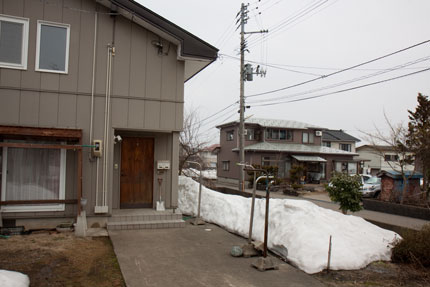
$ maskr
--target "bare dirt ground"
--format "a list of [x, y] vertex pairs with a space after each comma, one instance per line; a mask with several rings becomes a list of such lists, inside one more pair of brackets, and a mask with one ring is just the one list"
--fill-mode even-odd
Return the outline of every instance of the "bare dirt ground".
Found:
[[6, 239], [0, 239], [0, 269], [17, 271], [26, 274], [30, 277], [31, 286], [125, 286], [123, 278], [109, 238], [105, 237], [91, 238], [77, 238], [70, 232], [66, 233], [48, 232], [41, 232], [28, 235], [18, 235], [12, 236]]
[[311, 275], [326, 285], [331, 287], [350, 286], [387, 286], [391, 287], [404, 286], [419, 287], [430, 286], [430, 269], [427, 269], [417, 266], [396, 264], [388, 262], [374, 262], [363, 269], [350, 271], [332, 271], [328, 272], [324, 271], [320, 273]]
[[[125, 286], [110, 240], [106, 237], [92, 238], [79, 238], [70, 233], [45, 232], [12, 236], [7, 239], [0, 239], [0, 269], [13, 270], [27, 274], [30, 278], [31, 286], [116, 286], [121, 287]], [[327, 286], [334, 287], [347, 286], [410, 286], [415, 287], [430, 286], [430, 270], [417, 266], [395, 264], [387, 262], [374, 262], [362, 270], [321, 272], [312, 276]]]

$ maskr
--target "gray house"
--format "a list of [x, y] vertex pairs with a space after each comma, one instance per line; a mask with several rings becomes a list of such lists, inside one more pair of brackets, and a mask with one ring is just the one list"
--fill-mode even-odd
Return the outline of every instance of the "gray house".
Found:
[[[307, 172], [306, 177], [306, 182], [320, 182], [329, 180], [334, 171], [356, 174], [358, 169], [358, 163], [353, 157], [359, 155], [354, 152], [324, 146], [322, 142], [325, 128], [301, 122], [286, 120], [251, 118], [245, 119], [245, 159], [248, 164], [264, 166], [278, 166], [278, 177], [288, 179], [291, 167], [295, 164], [304, 166]], [[220, 129], [220, 147], [218, 154], [217, 176], [219, 182], [235, 184], [238, 182], [240, 170], [238, 165], [239, 159], [239, 142], [238, 138], [239, 122], [235, 121], [216, 126]]]
[[0, 216], [4, 223], [32, 228], [51, 227], [68, 219], [73, 219], [85, 209], [90, 226], [106, 225], [107, 219], [116, 211], [128, 208], [155, 208], [160, 192], [166, 208], [174, 208], [177, 204], [179, 133], [182, 129], [184, 98], [184, 83], [215, 60], [217, 56], [217, 49], [139, 4], [128, 0], [16, 0], [0, 2], [0, 195]]

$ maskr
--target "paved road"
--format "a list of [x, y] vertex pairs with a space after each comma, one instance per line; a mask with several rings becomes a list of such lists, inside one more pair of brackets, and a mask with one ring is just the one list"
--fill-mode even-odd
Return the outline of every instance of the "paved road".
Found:
[[147, 286], [163, 287], [168, 286], [235, 286], [239, 287], [280, 286], [323, 286], [320, 282], [309, 275], [287, 264], [276, 258], [271, 258], [279, 264], [279, 270], [273, 270], [261, 272], [250, 266], [257, 258], [234, 258], [229, 253], [233, 245], [242, 245], [247, 241], [212, 224], [207, 224], [203, 226], [194, 226], [187, 222], [185, 228], [108, 231], [124, 277], [128, 287]]

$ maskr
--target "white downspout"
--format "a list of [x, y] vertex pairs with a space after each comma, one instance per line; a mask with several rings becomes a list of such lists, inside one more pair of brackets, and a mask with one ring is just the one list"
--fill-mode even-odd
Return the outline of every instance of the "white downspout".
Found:
[[106, 200], [107, 178], [107, 167], [108, 155], [109, 127], [108, 129], [109, 123], [109, 104], [110, 84], [110, 80], [111, 58], [112, 48], [110, 44], [107, 47], [106, 71], [106, 90], [105, 113], [104, 131], [103, 140], [103, 169], [102, 174], [103, 172], [102, 183], [102, 206], [106, 206], [105, 204]]
[[107, 190], [108, 170], [109, 150], [108, 152], [109, 142], [109, 132], [110, 104], [111, 82], [112, 57], [114, 53], [114, 48], [109, 43], [108, 48], [107, 58], [106, 83], [106, 90], [105, 113], [105, 125], [103, 145], [104, 145], [103, 152], [103, 184], [102, 203], [104, 207], [107, 206]]
[[[96, 58], [97, 36], [98, 14], [99, 13], [95, 12], [94, 27], [93, 53], [92, 73], [91, 92], [91, 104], [90, 121], [90, 125], [89, 144], [91, 145], [93, 144], [94, 114], [94, 108], [95, 86], [95, 74]], [[98, 186], [99, 180], [99, 159], [97, 156], [96, 161], [96, 181], [95, 200], [96, 198], [95, 210], [99, 209], [98, 208], [98, 198], [99, 190], [98, 192], [99, 184]], [[93, 159], [91, 153], [90, 153], [89, 158], [91, 162]]]

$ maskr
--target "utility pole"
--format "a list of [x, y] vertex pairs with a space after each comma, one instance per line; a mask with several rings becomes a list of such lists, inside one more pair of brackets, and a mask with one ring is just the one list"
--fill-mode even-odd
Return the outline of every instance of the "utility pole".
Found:
[[239, 185], [239, 190], [244, 191], [244, 181], [245, 177], [244, 170], [245, 159], [244, 146], [245, 137], [244, 130], [244, 109], [245, 105], [244, 92], [244, 86], [245, 76], [244, 71], [245, 51], [246, 47], [244, 35], [245, 35], [245, 26], [247, 19], [247, 6], [243, 3], [241, 4], [240, 19], [241, 32], [240, 51], [240, 108], [239, 113], [240, 113], [239, 136], [239, 160], [241, 165], [239, 165], [240, 170]]
[[246, 108], [245, 103], [245, 90], [244, 92], [245, 85], [245, 81], [252, 81], [252, 75], [255, 74], [265, 76], [266, 72], [257, 68], [257, 72], [253, 74], [252, 68], [250, 64], [245, 65], [245, 51], [246, 49], [245, 34], [266, 33], [268, 32], [268, 30], [264, 30], [253, 32], [245, 32], [245, 25], [248, 19], [248, 5], [242, 3], [240, 12], [240, 26], [241, 30], [240, 35], [240, 81], [240, 107], [239, 111], [240, 115], [239, 132], [239, 159], [240, 163], [239, 167], [240, 171], [239, 182], [239, 190], [244, 192], [245, 186], [245, 171], [244, 173], [245, 157], [244, 145], [245, 139], [245, 127], [244, 123], [245, 111]]

